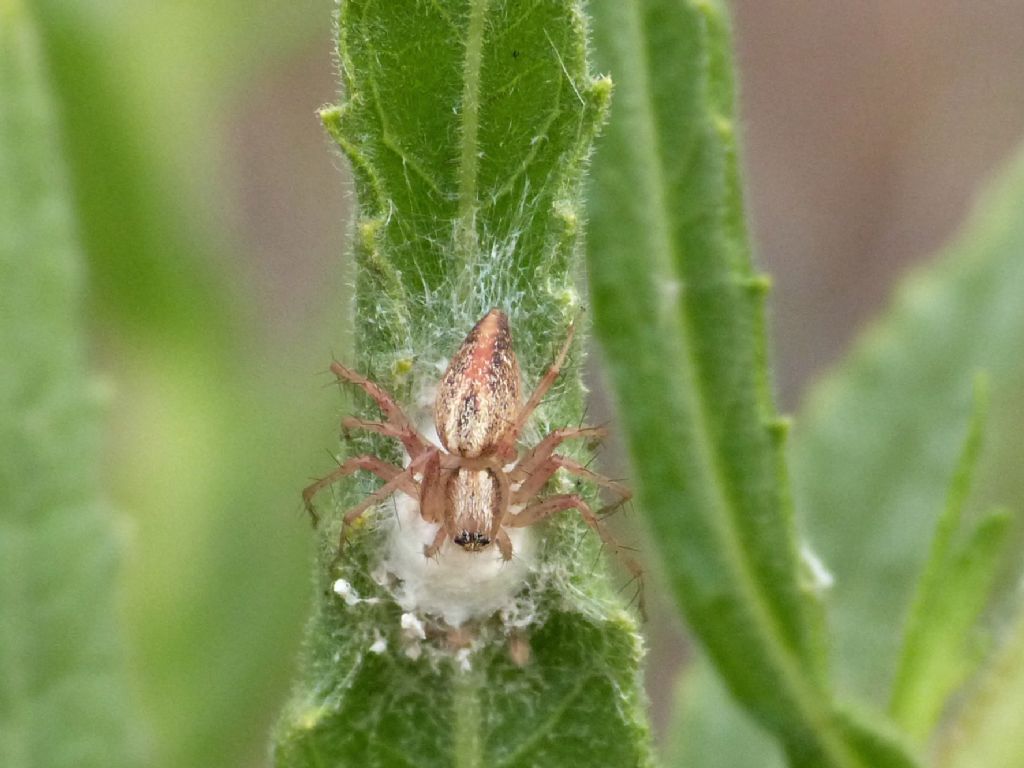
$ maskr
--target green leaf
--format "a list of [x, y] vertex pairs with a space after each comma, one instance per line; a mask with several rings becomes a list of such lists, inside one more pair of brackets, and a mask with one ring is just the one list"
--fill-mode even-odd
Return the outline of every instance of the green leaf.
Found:
[[1005, 513], [993, 513], [979, 524], [965, 544], [956, 547], [954, 540], [961, 526], [964, 507], [981, 448], [987, 402], [987, 384], [980, 378], [976, 384], [975, 406], [964, 447], [950, 490], [946, 506], [939, 520], [929, 556], [908, 621], [902, 654], [896, 676], [890, 708], [893, 718], [918, 740], [926, 737], [941, 713], [949, 695], [970, 675], [978, 656], [969, 645], [971, 630], [986, 605], [999, 568], [1011, 518]]
[[736, 699], [781, 739], [793, 766], [912, 765], [912, 761], [889, 738], [852, 725], [833, 703], [824, 671], [819, 609], [812, 584], [802, 578], [782, 450], [787, 425], [774, 412], [767, 373], [762, 301], [769, 283], [753, 271], [746, 236], [735, 146], [730, 43], [727, 17], [716, 3], [658, 0], [630, 3], [607, 1], [594, 4], [596, 50], [617, 79], [616, 109], [595, 163], [589, 264], [595, 316], [627, 434], [638, 493], [677, 601]]
[[100, 503], [96, 385], [88, 373], [83, 352], [82, 267], [66, 192], [66, 174], [56, 144], [56, 129], [34, 30], [20, 0], [1, 0], [0, 5], [0, 237], [0, 356], [4, 368], [0, 383], [0, 678], [0, 764], [10, 768], [109, 767], [127, 765], [130, 722], [116, 625], [114, 577], [119, 560], [110, 510]]
[[[442, 0], [404, 5], [351, 0], [340, 8], [339, 53], [347, 101], [321, 112], [326, 128], [352, 162], [360, 207], [355, 233], [356, 280], [355, 367], [389, 390], [423, 427], [430, 425], [432, 393], [446, 361], [475, 322], [493, 306], [508, 313], [527, 392], [545, 371], [573, 319], [582, 325], [573, 278], [577, 265], [582, 165], [607, 106], [611, 84], [587, 70], [585, 21], [579, 3], [562, 0]], [[303, 676], [278, 728], [275, 747], [276, 765], [427, 766], [648, 765], [651, 759], [638, 672], [642, 646], [634, 619], [623, 609], [599, 567], [598, 540], [571, 514], [560, 515], [542, 527], [539, 559], [516, 603], [525, 620], [518, 631], [500, 616], [470, 622], [461, 641], [424, 610], [419, 617], [435, 630], [423, 641], [402, 633], [403, 612], [379, 577], [391, 509], [386, 504], [353, 536], [337, 563], [338, 514], [322, 525], [317, 611], [308, 629]], [[575, 358], [533, 420], [528, 441], [582, 419], [583, 391]], [[402, 458], [392, 441], [352, 436], [346, 452], [374, 453], [397, 462]], [[338, 508], [353, 506], [373, 485], [347, 482]], [[350, 605], [331, 590], [340, 577], [365, 600]], [[531, 649], [523, 667], [514, 662], [508, 643]], [[361, 396], [357, 404], [366, 416], [377, 416]], [[570, 450], [585, 459], [585, 445]]]
[[[365, 608], [332, 623], [329, 642], [319, 642], [316, 684], [290, 706], [288, 727], [279, 735], [275, 763], [281, 767], [320, 765], [382, 768], [439, 766], [505, 768], [586, 764], [611, 768], [647, 764], [642, 745], [645, 731], [622, 721], [608, 706], [619, 705], [627, 716], [640, 706], [633, 672], [641, 651], [623, 614], [617, 631], [602, 620], [587, 620], [574, 613], [554, 613], [530, 635], [532, 660], [525, 670], [513, 664], [503, 643], [490, 643], [473, 657], [473, 670], [462, 671], [411, 660], [389, 649], [379, 656], [351, 646], [342, 632], [350, 632], [367, 618]], [[383, 630], [398, 623], [398, 610], [393, 610], [380, 625]]]
[[348, 101], [321, 113], [328, 130], [350, 158], [356, 178], [361, 213], [357, 241], [357, 322], [368, 335], [361, 347], [393, 349], [412, 344], [406, 352], [447, 354], [489, 306], [504, 306], [535, 370], [548, 361], [554, 341], [575, 314], [575, 296], [567, 276], [574, 263], [573, 244], [580, 228], [577, 198], [581, 167], [609, 99], [610, 81], [592, 79], [586, 69], [582, 13], [575, 2], [543, 0], [522, 8], [501, 0], [428, 2], [390, 12], [365, 2], [346, 2], [341, 6], [339, 53]]
[[[1019, 411], [1024, 383], [1024, 357], [1020, 352], [1024, 328], [1024, 221], [1019, 213], [1024, 194], [1024, 153], [1015, 155], [1003, 177], [982, 200], [957, 241], [938, 262], [914, 273], [900, 288], [888, 313], [866, 333], [847, 361], [813, 391], [794, 437], [795, 488], [800, 508], [806, 511], [811, 538], [836, 578], [831, 595], [837, 628], [834, 654], [840, 683], [875, 701], [884, 701], [899, 652], [900, 622], [928, 553], [927, 542], [957, 458], [961, 427], [970, 408], [971, 381], [976, 370], [985, 370], [990, 380], [993, 421], [985, 454], [981, 457], [967, 520], [997, 503], [1024, 508], [1024, 488], [1019, 470]], [[1020, 551], [1021, 516], [1015, 517], [1013, 537]], [[992, 529], [978, 535], [990, 541]], [[1012, 576], [1002, 588], [1012, 589]]]
[[959, 715], [936, 750], [938, 768], [1016, 768], [1024, 763], [1024, 739], [1019, 728], [1021, 713], [1024, 709], [1024, 619], [1020, 619], [981, 682], [970, 698], [962, 707]]

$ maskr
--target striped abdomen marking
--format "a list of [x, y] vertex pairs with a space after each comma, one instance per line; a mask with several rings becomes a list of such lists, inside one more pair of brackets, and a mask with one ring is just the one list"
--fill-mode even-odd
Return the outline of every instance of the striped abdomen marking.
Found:
[[435, 411], [435, 419], [438, 435], [446, 451], [468, 457], [475, 457], [488, 453], [512, 425], [519, 407], [520, 391], [520, 369], [513, 350], [507, 317], [501, 310], [492, 309], [474, 327], [453, 357], [439, 385]]

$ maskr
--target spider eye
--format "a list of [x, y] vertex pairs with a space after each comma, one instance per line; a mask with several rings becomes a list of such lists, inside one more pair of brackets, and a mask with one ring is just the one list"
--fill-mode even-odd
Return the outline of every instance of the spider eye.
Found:
[[487, 535], [477, 532], [462, 531], [454, 537], [453, 541], [468, 551], [477, 551], [482, 549], [490, 544], [490, 539]]

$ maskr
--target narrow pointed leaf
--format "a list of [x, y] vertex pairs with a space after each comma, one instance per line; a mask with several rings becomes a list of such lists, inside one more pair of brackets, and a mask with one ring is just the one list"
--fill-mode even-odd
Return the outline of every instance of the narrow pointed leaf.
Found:
[[[580, 220], [580, 176], [594, 134], [604, 117], [611, 84], [591, 77], [587, 68], [584, 18], [579, 3], [562, 0], [448, 0], [403, 4], [350, 0], [340, 5], [339, 50], [345, 89], [344, 103], [322, 111], [324, 123], [353, 166], [360, 208], [355, 230], [356, 296], [354, 365], [391, 392], [424, 428], [429, 426], [432, 391], [448, 358], [477, 319], [494, 306], [507, 312], [527, 391], [533, 388], [573, 320], [580, 320], [574, 277]], [[472, 646], [461, 654], [443, 632], [413, 642], [402, 629], [402, 610], [376, 578], [393, 509], [384, 504], [365, 521], [337, 560], [338, 520], [334, 515], [322, 526], [317, 611], [309, 627], [303, 674], [276, 733], [275, 760], [281, 768], [313, 766], [498, 766], [508, 768], [542, 765], [646, 766], [651, 759], [638, 672], [642, 648], [635, 624], [600, 571], [597, 539], [568, 513], [543, 525], [540, 560], [518, 601], [529, 658], [513, 660], [506, 618], [495, 617], [471, 626]], [[575, 357], [527, 430], [530, 439], [582, 418], [582, 389]], [[351, 437], [348, 452], [371, 452], [400, 462], [394, 441]], [[357, 481], [343, 484], [338, 509], [353, 505], [373, 486]], [[372, 603], [348, 604], [330, 589], [339, 576]], [[356, 400], [367, 418], [375, 414], [361, 397]]]
[[972, 670], [977, 657], [969, 642], [978, 617], [989, 602], [990, 591], [998, 571], [1011, 520], [1006, 513], [994, 513], [977, 526], [966, 543], [958, 547], [956, 543], [972, 476], [977, 466], [986, 416], [987, 386], [983, 378], [976, 383], [975, 405], [960, 461], [953, 479], [945, 508], [938, 522], [931, 550], [909, 618], [902, 652], [895, 680], [890, 710], [894, 718], [913, 736], [919, 739], [926, 737], [941, 713], [949, 696]]
[[734, 697], [780, 740], [793, 766], [902, 766], [914, 764], [896, 740], [846, 716], [834, 703], [825, 673], [820, 611], [812, 584], [802, 576], [782, 448], [786, 430], [771, 401], [762, 304], [769, 282], [754, 271], [747, 242], [736, 153], [730, 38], [727, 17], [718, 3], [657, 0], [628, 3], [594, 2], [596, 47], [601, 65], [616, 76], [616, 109], [595, 161], [589, 262], [596, 326], [605, 351], [629, 444], [640, 503], [650, 523], [676, 599]]

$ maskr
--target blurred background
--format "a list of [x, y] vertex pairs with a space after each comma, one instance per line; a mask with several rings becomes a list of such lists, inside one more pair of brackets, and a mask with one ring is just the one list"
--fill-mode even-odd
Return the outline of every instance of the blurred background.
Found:
[[[307, 478], [330, 468], [342, 400], [323, 373], [333, 351], [346, 347], [344, 261], [353, 201], [346, 166], [319, 126], [316, 108], [338, 99], [331, 0], [180, 0], [168, 4], [141, 0], [33, 0], [56, 97], [89, 270], [94, 365], [112, 390], [104, 458], [106, 487], [121, 514], [124, 556], [123, 605], [136, 703], [149, 724], [141, 744], [149, 766], [259, 766], [265, 762], [268, 731], [287, 693], [310, 600], [310, 532], [296, 499]], [[779, 395], [785, 410], [795, 410], [809, 381], [839, 358], [859, 328], [883, 307], [893, 283], [909, 266], [927, 259], [955, 231], [980, 185], [1024, 135], [1024, 8], [1020, 0], [894, 0], [877, 2], [751, 0], [734, 2], [748, 199], [758, 258], [777, 286], [771, 304]], [[674, 666], [686, 655], [680, 627], [651, 624], [655, 726], [664, 732]]]

